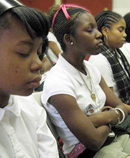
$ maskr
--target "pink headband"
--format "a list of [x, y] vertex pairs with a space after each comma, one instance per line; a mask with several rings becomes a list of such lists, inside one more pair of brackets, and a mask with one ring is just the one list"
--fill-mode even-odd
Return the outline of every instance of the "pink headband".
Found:
[[62, 10], [64, 14], [67, 19], [70, 19], [70, 17], [67, 11], [66, 7], [71, 7], [80, 8], [89, 12], [90, 12], [90, 11], [83, 7], [77, 6], [79, 5], [69, 4], [64, 4], [60, 5], [60, 6], [58, 10], [57, 10], [53, 18], [52, 23], [52, 27], [51, 25], [52, 29], [55, 21], [55, 19], [60, 10], [62, 9]]

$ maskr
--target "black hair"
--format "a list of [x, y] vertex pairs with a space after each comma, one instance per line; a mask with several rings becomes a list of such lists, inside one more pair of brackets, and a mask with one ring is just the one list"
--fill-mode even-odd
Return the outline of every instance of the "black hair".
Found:
[[95, 18], [97, 25], [98, 29], [102, 34], [102, 29], [103, 27], [107, 27], [107, 28], [111, 29], [111, 27], [113, 23], [117, 23], [119, 20], [123, 18], [121, 15], [115, 12], [111, 11], [103, 11], [101, 12], [95, 16]]
[[[65, 46], [63, 38], [65, 34], [69, 34], [73, 36], [74, 38], [75, 34], [75, 30], [76, 26], [75, 24], [77, 24], [76, 21], [76, 19], [83, 13], [88, 11], [84, 9], [83, 9], [79, 7], [80, 8], [72, 7], [66, 7], [68, 13], [70, 17], [71, 18], [67, 20], [62, 10], [62, 9], [59, 11], [55, 19], [55, 21], [53, 27], [53, 32], [60, 44], [63, 51], [65, 51]], [[59, 7], [59, 5], [54, 5], [56, 6], [52, 6], [47, 13], [46, 13], [49, 18], [50, 23], [52, 26], [52, 21], [55, 14]]]
[[125, 30], [127, 35], [126, 40], [126, 41], [130, 43], [130, 13], [127, 13], [124, 17], [124, 19], [126, 23], [126, 30]]
[[46, 51], [48, 44], [47, 36], [49, 31], [49, 22], [46, 16], [40, 11], [36, 9], [23, 6], [18, 6], [20, 7], [15, 7], [8, 10], [1, 15], [3, 16], [0, 16], [0, 29], [9, 29], [9, 28], [11, 25], [11, 17], [15, 17], [21, 21], [24, 25], [26, 27], [27, 31], [31, 37], [32, 38], [34, 38], [34, 33], [35, 35], [35, 37], [42, 37], [43, 39], [43, 54]]

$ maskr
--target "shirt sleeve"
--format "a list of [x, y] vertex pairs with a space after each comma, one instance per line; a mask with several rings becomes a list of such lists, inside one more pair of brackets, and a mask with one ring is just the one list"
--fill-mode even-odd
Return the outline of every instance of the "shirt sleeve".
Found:
[[98, 55], [92, 55], [89, 59], [90, 62], [96, 67], [97, 67], [97, 68], [103, 77], [108, 86], [109, 87], [113, 87], [114, 85], [114, 80], [112, 70], [110, 65], [107, 59], [106, 60], [106, 56], [105, 58], [102, 54]]
[[57, 43], [56, 42], [56, 38], [53, 33], [49, 32], [48, 37], [47, 35], [48, 41], [50, 41]]
[[44, 108], [43, 109], [41, 115], [39, 118], [38, 122], [37, 133], [38, 150], [40, 156], [38, 157], [43, 158], [59, 158], [59, 156], [57, 146], [56, 140], [52, 134], [48, 126], [47, 127], [46, 118], [46, 112]]

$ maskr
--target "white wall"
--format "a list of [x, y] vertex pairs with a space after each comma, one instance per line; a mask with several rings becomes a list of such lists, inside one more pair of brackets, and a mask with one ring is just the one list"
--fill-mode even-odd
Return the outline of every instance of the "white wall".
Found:
[[126, 13], [130, 12], [130, 0], [113, 0], [112, 9], [114, 11], [122, 15], [123, 17]]
[[60, 5], [61, 4], [61, 0], [55, 0], [55, 5]]

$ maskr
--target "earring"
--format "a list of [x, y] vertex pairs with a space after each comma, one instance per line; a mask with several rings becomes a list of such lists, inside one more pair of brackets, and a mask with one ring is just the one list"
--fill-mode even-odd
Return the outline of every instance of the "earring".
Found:
[[72, 42], [69, 43], [72, 45], [74, 45], [74, 43]]
[[104, 40], [105, 42], [108, 38], [108, 35], [104, 36]]

